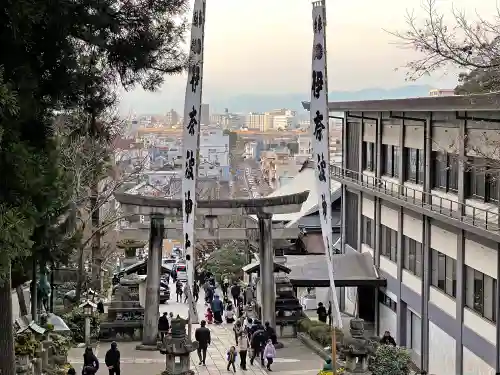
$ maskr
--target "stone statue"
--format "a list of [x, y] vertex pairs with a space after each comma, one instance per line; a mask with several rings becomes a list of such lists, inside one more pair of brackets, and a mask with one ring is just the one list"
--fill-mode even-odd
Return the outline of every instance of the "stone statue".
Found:
[[[161, 375], [193, 375], [194, 373], [190, 368], [190, 353], [195, 351], [198, 347], [198, 342], [192, 342], [186, 333], [186, 328], [187, 320], [181, 318], [178, 316], [171, 321], [171, 335], [166, 336], [163, 342], [159, 345], [161, 353], [166, 355], [166, 369]], [[176, 363], [175, 358], [180, 357], [180, 363]]]

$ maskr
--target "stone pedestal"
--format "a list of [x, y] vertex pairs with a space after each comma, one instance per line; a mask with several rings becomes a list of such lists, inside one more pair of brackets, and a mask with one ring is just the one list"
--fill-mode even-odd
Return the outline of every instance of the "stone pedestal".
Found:
[[261, 291], [262, 291], [261, 300], [261, 304], [262, 318], [263, 322], [269, 322], [272, 327], [276, 330], [275, 301], [274, 261], [274, 252], [272, 240], [272, 214], [258, 214], [259, 236], [259, 247], [260, 269]]
[[140, 350], [156, 350], [157, 345], [159, 310], [159, 297], [161, 257], [164, 232], [164, 215], [156, 214], [151, 215], [151, 221], [149, 247], [147, 270], [148, 273], [146, 281], [146, 295], [144, 321], [143, 336], [142, 344], [136, 348]]
[[162, 372], [162, 375], [194, 375], [194, 371], [190, 370], [190, 353], [194, 351], [198, 348], [198, 342], [192, 342], [186, 334], [186, 321], [177, 316], [172, 322], [171, 335], [166, 336], [160, 346], [160, 352], [166, 356], [166, 364], [165, 371]]

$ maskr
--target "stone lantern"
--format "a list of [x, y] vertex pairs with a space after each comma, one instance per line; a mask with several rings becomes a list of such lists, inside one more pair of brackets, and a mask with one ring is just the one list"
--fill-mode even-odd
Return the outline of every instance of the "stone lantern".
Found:
[[171, 334], [165, 337], [159, 348], [161, 353], [166, 355], [166, 368], [162, 375], [194, 375], [194, 371], [190, 370], [190, 353], [195, 351], [198, 347], [198, 342], [192, 342], [186, 333], [187, 320], [181, 318], [178, 316], [171, 321]]

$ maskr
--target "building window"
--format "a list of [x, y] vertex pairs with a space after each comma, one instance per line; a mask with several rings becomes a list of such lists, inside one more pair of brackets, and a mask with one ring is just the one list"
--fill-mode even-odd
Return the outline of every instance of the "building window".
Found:
[[470, 165], [472, 166], [468, 172], [469, 178], [466, 180], [469, 182], [468, 191], [468, 196], [479, 199], [485, 202], [498, 202], [499, 195], [498, 182], [498, 173], [492, 171], [488, 166], [488, 161], [485, 159], [472, 157], [469, 161]]
[[363, 221], [363, 231], [362, 236], [363, 234], [362, 242], [368, 246], [373, 248], [372, 237], [373, 220], [372, 219], [365, 216], [362, 217]]
[[399, 177], [399, 147], [390, 145], [382, 145], [383, 175], [395, 178]]
[[374, 171], [375, 167], [375, 144], [372, 142], [363, 142], [363, 170], [372, 171]]
[[434, 151], [432, 154], [433, 172], [434, 173], [433, 186], [434, 188], [441, 189], [447, 192], [449, 191], [454, 192], [458, 192], [458, 160], [456, 155], [443, 152], [438, 152]]
[[456, 297], [456, 260], [439, 252], [438, 250], [431, 249], [431, 267], [432, 271], [431, 280], [431, 284], [435, 287], [441, 290], [449, 296]]
[[405, 148], [406, 156], [406, 165], [405, 169], [406, 171], [406, 180], [410, 181], [417, 184], [423, 184], [424, 176], [425, 172], [424, 167], [425, 163], [424, 154], [423, 150], [411, 148]]
[[393, 262], [397, 262], [397, 231], [394, 230], [386, 226], [381, 225], [381, 237], [382, 241], [381, 248], [381, 255], [387, 257]]
[[384, 305], [388, 307], [394, 312], [398, 311], [397, 310], [397, 302], [393, 301], [391, 298], [381, 291], [379, 289], [378, 298], [379, 302]]
[[423, 254], [422, 249], [422, 244], [417, 241], [406, 236], [403, 236], [403, 268], [415, 275], [422, 278], [422, 258]]
[[496, 308], [497, 280], [476, 270], [469, 266], [465, 266], [465, 288], [466, 298], [465, 305], [485, 318], [493, 322], [496, 322]]

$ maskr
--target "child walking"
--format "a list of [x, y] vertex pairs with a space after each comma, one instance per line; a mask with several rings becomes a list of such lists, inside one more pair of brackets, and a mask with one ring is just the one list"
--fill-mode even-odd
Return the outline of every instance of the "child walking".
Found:
[[233, 372], [236, 372], [235, 365], [237, 354], [235, 346], [231, 346], [230, 350], [227, 353], [227, 358], [228, 362], [227, 367], [227, 371], [230, 371], [230, 366], [232, 366], [233, 370]]
[[272, 371], [270, 367], [276, 355], [276, 350], [273, 344], [271, 339], [269, 339], [264, 350], [263, 356], [267, 359], [267, 365], [266, 367], [268, 371]]

